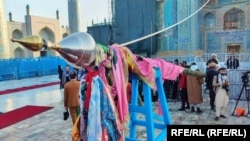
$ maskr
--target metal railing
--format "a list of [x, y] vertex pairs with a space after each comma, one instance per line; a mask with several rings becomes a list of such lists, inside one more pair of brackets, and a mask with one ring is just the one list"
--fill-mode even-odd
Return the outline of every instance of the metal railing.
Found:
[[[242, 76], [242, 72], [245, 72], [250, 70], [250, 54], [245, 54], [241, 53], [241, 54], [236, 53], [232, 54], [228, 53], [216, 53], [217, 57], [219, 61], [219, 66], [222, 67], [226, 67], [226, 62], [229, 56], [234, 56], [238, 59], [240, 64], [238, 69], [228, 69], [228, 73], [230, 82], [230, 89], [229, 93], [230, 98], [234, 99], [238, 98], [238, 97], [243, 86], [243, 83], [241, 78]], [[200, 71], [205, 72], [207, 67], [206, 65], [207, 59], [208, 61], [212, 53], [206, 53], [208, 54], [204, 54], [201, 56], [167, 56], [162, 59], [166, 59], [164, 60], [169, 61], [173, 62], [176, 59], [180, 60], [178, 61], [180, 62], [185, 61], [189, 64], [193, 62], [195, 62], [200, 70]], [[245, 91], [246, 90], [244, 90], [241, 98], [244, 99], [246, 98]]]
[[[4, 59], [0, 60], [0, 81], [15, 79], [30, 78], [28, 77], [42, 76], [54, 74], [57, 74], [57, 69], [58, 65], [66, 66], [64, 65], [68, 64], [62, 58], [58, 57], [40, 57], [39, 58], [35, 58], [13, 59]], [[237, 98], [243, 85], [242, 78], [241, 80], [242, 74], [242, 72], [245, 72], [250, 70], [250, 61], [249, 54], [235, 54], [233, 55], [238, 56], [240, 62], [240, 66], [238, 70], [233, 70], [229, 69], [228, 72], [229, 77], [230, 81], [230, 98]], [[206, 62], [209, 58], [211, 54], [206, 54], [202, 56], [169, 56], [162, 59], [164, 59], [168, 61], [173, 61], [178, 58], [180, 62], [185, 60], [189, 63], [194, 62], [197, 64], [200, 70], [201, 71], [205, 72], [206, 68]], [[225, 65], [225, 62], [227, 58], [230, 54], [217, 54], [218, 59], [221, 66]], [[241, 97], [245, 99], [245, 95]]]

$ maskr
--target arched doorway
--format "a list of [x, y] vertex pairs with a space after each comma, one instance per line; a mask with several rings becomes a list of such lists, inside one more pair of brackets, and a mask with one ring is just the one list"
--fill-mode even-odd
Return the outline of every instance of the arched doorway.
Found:
[[24, 58], [25, 56], [23, 49], [22, 49], [19, 47], [17, 47], [14, 51], [14, 58]]
[[[55, 42], [55, 37], [53, 32], [50, 28], [46, 27], [44, 27], [39, 33], [40, 36], [44, 39], [49, 41], [53, 43]], [[44, 51], [40, 51], [40, 55], [41, 57], [48, 56], [52, 55], [54, 53], [50, 50], [46, 50]]]

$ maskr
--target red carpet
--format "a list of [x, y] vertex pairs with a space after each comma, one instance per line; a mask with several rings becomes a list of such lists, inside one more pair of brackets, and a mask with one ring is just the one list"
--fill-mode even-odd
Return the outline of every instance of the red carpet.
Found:
[[60, 82], [51, 82], [49, 83], [41, 84], [29, 86], [17, 88], [9, 89], [1, 91], [0, 90], [0, 95], [9, 94], [14, 92], [18, 92], [27, 90], [39, 88], [44, 87], [50, 86], [58, 84], [60, 84]]
[[16, 123], [31, 117], [43, 112], [44, 112], [54, 107], [42, 106], [34, 106], [28, 105], [23, 107], [22, 107], [6, 113], [1, 114], [0, 117], [0, 129], [1, 129]]

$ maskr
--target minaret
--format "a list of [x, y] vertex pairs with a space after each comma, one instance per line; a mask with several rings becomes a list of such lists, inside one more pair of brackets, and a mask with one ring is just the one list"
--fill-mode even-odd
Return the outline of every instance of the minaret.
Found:
[[56, 10], [56, 19], [59, 20], [59, 10]]
[[5, 17], [4, 8], [4, 0], [1, 0], [0, 3], [0, 59], [6, 59], [10, 58], [10, 51], [9, 46], [8, 35], [7, 22]]
[[68, 15], [69, 27], [71, 31], [71, 33], [78, 32], [82, 31], [82, 28], [80, 14], [80, 4], [79, 6], [80, 0], [68, 0]]
[[32, 34], [31, 25], [31, 20], [30, 11], [30, 7], [28, 3], [26, 6], [26, 12], [25, 19], [26, 27], [27, 35], [31, 35]]
[[13, 13], [9, 12], [9, 21], [12, 22], [12, 14]]

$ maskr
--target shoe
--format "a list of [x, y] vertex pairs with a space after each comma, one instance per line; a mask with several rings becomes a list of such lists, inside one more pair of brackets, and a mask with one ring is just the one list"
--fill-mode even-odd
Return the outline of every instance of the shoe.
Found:
[[179, 109], [177, 110], [179, 111], [185, 111], [185, 108], [181, 108]]
[[190, 109], [190, 106], [186, 106], [188, 107], [185, 107], [185, 109]]
[[197, 108], [197, 113], [199, 114], [203, 112], [204, 111], [200, 110], [200, 108]]
[[215, 121], [218, 121], [219, 119], [219, 117], [215, 117]]
[[195, 110], [193, 106], [191, 108], [191, 112], [195, 112]]
[[220, 117], [224, 118], [228, 118], [224, 115], [220, 115]]

